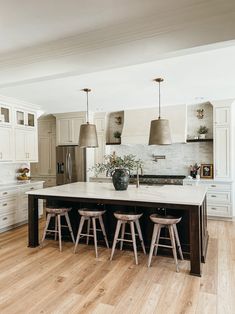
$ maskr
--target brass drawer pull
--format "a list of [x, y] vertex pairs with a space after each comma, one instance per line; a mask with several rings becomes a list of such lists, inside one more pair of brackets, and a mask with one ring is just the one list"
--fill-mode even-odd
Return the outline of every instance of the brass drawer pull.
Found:
[[34, 190], [34, 187], [31, 187], [30, 190]]
[[1, 206], [7, 206], [9, 204], [5, 203]]
[[9, 193], [7, 192], [3, 192], [3, 195], [7, 195]]
[[3, 220], [7, 220], [9, 218], [5, 217], [4, 216]]
[[214, 195], [211, 195], [211, 197], [216, 198], [218, 196]]
[[212, 184], [211, 187], [215, 187], [217, 186]]
[[216, 208], [214, 207], [210, 208], [213, 210], [216, 210]]

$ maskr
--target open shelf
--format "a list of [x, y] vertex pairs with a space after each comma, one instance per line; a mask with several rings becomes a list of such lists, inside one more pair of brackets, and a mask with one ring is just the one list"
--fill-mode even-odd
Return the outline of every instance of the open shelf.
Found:
[[188, 144], [190, 142], [213, 142], [213, 139], [209, 139], [205, 138], [207, 139], [187, 139]]
[[122, 143], [118, 143], [114, 142], [116, 143], [106, 143], [106, 145], [120, 145]]

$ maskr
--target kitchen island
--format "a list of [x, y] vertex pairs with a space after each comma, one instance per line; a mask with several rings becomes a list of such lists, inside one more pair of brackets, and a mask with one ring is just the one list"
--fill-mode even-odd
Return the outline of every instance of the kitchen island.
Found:
[[29, 228], [28, 233], [28, 243], [29, 247], [35, 247], [39, 245], [38, 234], [38, 199], [46, 199], [48, 204], [52, 204], [58, 206], [67, 206], [72, 207], [71, 215], [72, 213], [71, 222], [75, 233], [76, 233], [79, 221], [77, 209], [84, 207], [101, 207], [106, 209], [106, 223], [107, 233], [110, 243], [113, 239], [113, 235], [115, 227], [115, 220], [113, 217], [113, 212], [118, 209], [122, 208], [126, 210], [134, 211], [143, 213], [143, 217], [141, 224], [145, 242], [147, 246], [152, 232], [152, 223], [150, 222], [149, 215], [160, 211], [164, 213], [182, 217], [183, 225], [180, 232], [180, 238], [184, 238], [185, 246], [183, 246], [183, 251], [190, 260], [190, 272], [192, 275], [201, 276], [201, 263], [205, 262], [208, 240], [207, 224], [206, 205], [206, 188], [201, 186], [194, 187], [188, 186], [165, 185], [163, 186], [145, 186], [143, 185], [138, 188], [130, 185], [126, 191], [116, 191], [111, 183], [76, 182], [75, 183], [32, 191], [28, 192], [28, 203], [29, 219], [28, 224]]

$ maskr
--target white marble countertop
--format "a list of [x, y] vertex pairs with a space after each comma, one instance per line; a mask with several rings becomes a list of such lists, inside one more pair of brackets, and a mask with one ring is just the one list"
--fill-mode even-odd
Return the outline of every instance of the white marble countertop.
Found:
[[107, 183], [85, 182], [78, 182], [69, 184], [26, 192], [30, 195], [52, 196], [71, 197], [76, 198], [99, 199], [123, 201], [148, 202], [153, 203], [166, 203], [171, 204], [194, 205], [201, 205], [207, 192], [207, 188], [203, 186], [184, 186], [174, 185], [152, 186], [142, 185], [138, 188], [131, 184], [126, 191], [116, 191], [113, 186], [113, 184]]
[[0, 183], [0, 190], [6, 189], [9, 188], [23, 187], [26, 186], [24, 187], [31, 185], [43, 183], [46, 181], [39, 181], [29, 180], [27, 181], [18, 181], [8, 182], [4, 184], [2, 183]]

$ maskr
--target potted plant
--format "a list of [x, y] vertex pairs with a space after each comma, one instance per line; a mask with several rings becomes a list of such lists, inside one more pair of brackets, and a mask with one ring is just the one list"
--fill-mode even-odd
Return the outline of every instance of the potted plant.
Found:
[[121, 132], [117, 131], [116, 130], [113, 134], [114, 138], [116, 139], [118, 143], [121, 143]]
[[111, 174], [114, 187], [117, 190], [126, 190], [128, 186], [129, 183], [130, 171], [138, 168], [142, 168], [143, 162], [139, 159], [135, 159], [136, 156], [131, 154], [122, 156], [117, 156], [114, 151], [114, 153], [113, 154], [107, 155], [104, 156], [104, 163], [99, 163], [95, 165], [92, 169], [94, 170], [96, 176], [101, 173], [105, 172]]
[[208, 128], [205, 126], [200, 126], [199, 130], [198, 128], [199, 139], [205, 139], [206, 135], [208, 132]]

